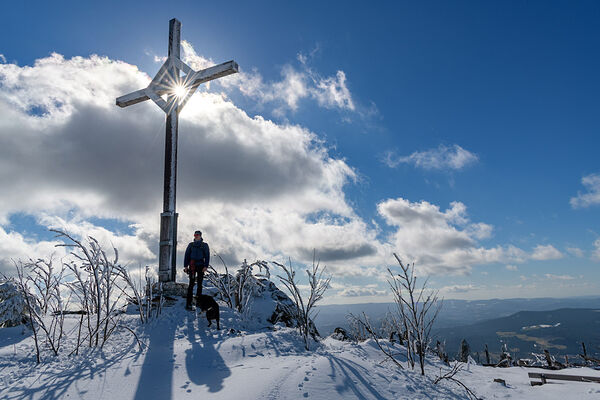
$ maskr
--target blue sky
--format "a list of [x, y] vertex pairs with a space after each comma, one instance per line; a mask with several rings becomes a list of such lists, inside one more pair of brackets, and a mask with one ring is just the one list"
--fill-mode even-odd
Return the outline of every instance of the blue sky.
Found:
[[[153, 263], [155, 225], [161, 191], [163, 126], [160, 110], [151, 103], [120, 110], [107, 100], [144, 86], [144, 80], [155, 75], [165, 54], [169, 19], [176, 16], [182, 23], [182, 38], [190, 43], [186, 61], [194, 68], [235, 58], [243, 73], [203, 88], [183, 112], [179, 144], [187, 147], [180, 156], [179, 204], [183, 220], [179, 238], [184, 244], [194, 226], [206, 226], [207, 240], [233, 263], [244, 258], [290, 257], [307, 263], [311, 247], [322, 253], [337, 283], [329, 294], [331, 303], [385, 300], [385, 265], [393, 265], [393, 250], [417, 265], [448, 298], [567, 296], [598, 293], [600, 190], [600, 167], [597, 162], [599, 89], [600, 4], [592, 2], [399, 2], [370, 5], [358, 2], [264, 2], [217, 4], [190, 2], [78, 2], [6, 4], [0, 20], [0, 111], [5, 122], [0, 129], [4, 157], [0, 245], [3, 270], [9, 270], [9, 259], [51, 250], [53, 238], [45, 230], [52, 226], [99, 235], [122, 246], [132, 265]], [[60, 145], [51, 151], [43, 145], [52, 134]], [[129, 143], [113, 142], [136, 130]], [[113, 122], [123, 133], [104, 133]], [[276, 139], [276, 152], [266, 149]]]

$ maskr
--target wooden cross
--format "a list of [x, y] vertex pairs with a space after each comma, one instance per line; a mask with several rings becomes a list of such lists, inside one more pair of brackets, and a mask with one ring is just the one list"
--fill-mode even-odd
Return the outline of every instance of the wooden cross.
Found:
[[238, 65], [234, 60], [202, 70], [195, 71], [183, 62], [180, 58], [180, 40], [181, 22], [174, 18], [169, 21], [169, 40], [168, 57], [152, 81], [147, 87], [120, 97], [116, 99], [116, 106], [125, 107], [151, 99], [166, 113], [166, 129], [164, 183], [163, 210], [161, 214], [159, 252], [159, 281], [164, 282], [174, 282], [176, 278], [176, 255], [177, 237], [176, 188], [178, 124], [179, 113], [196, 90], [200, 84], [238, 72]]

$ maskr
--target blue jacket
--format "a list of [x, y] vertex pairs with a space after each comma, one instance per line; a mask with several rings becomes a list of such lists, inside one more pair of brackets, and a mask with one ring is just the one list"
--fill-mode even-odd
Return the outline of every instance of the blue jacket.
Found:
[[208, 244], [202, 240], [189, 243], [186, 250], [184, 260], [184, 268], [187, 268], [190, 264], [191, 260], [194, 260], [194, 264], [195, 268], [203, 268], [209, 266], [210, 258], [210, 252]]

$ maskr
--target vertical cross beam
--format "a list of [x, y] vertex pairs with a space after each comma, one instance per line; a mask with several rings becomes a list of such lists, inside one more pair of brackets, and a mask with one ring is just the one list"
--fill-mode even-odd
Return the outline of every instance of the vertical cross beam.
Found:
[[[174, 93], [169, 93], [166, 102], [173, 105], [167, 115], [166, 120], [165, 155], [163, 210], [161, 215], [159, 257], [159, 281], [164, 282], [175, 281], [176, 275], [177, 224], [176, 199], [177, 159], [178, 127], [179, 106]], [[169, 21], [169, 41], [168, 54], [169, 58], [180, 59], [180, 41], [181, 23], [174, 18]], [[180, 80], [179, 70], [173, 63], [168, 73], [176, 81]]]
[[[174, 282], [176, 278], [177, 222], [176, 203], [177, 149], [178, 133], [178, 121], [179, 113], [196, 90], [200, 84], [232, 74], [237, 73], [239, 68], [236, 62], [232, 60], [224, 63], [201, 70], [195, 71], [183, 62], [180, 58], [180, 41], [181, 23], [176, 19], [171, 19], [169, 23], [169, 46], [167, 59], [147, 88], [135, 91], [117, 98], [115, 103], [120, 107], [127, 107], [148, 100], [155, 102], [166, 114], [165, 161], [163, 195], [163, 210], [160, 221], [159, 264], [159, 281], [164, 282]], [[181, 99], [176, 97], [177, 88], [183, 88], [186, 93]], [[161, 96], [166, 96], [166, 100]]]

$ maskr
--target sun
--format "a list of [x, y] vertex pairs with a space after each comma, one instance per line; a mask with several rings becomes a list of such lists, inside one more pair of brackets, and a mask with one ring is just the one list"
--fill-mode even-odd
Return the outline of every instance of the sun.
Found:
[[188, 89], [183, 85], [179, 84], [175, 86], [173, 90], [174, 94], [180, 99], [183, 99], [186, 95], [188, 91]]

